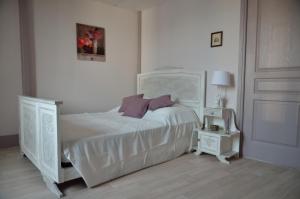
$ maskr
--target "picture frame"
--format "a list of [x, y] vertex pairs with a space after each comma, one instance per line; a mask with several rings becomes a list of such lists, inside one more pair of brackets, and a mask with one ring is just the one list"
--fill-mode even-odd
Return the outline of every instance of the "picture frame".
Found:
[[84, 24], [76, 23], [77, 43], [77, 59], [79, 60], [96, 61], [101, 62], [105, 62], [106, 51], [105, 46], [105, 29], [101, 27], [93, 26]]
[[223, 45], [223, 31], [217, 31], [219, 32], [215, 32], [211, 33], [211, 47], [219, 47]]

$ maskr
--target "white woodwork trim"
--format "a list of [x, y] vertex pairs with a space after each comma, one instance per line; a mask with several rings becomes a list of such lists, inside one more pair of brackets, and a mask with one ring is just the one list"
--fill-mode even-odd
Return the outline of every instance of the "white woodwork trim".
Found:
[[248, 0], [241, 0], [241, 4], [240, 25], [240, 31], [239, 52], [239, 58], [238, 71], [237, 92], [237, 111], [236, 109], [237, 115], [237, 123], [238, 125], [241, 130], [243, 129], [243, 122], [244, 108], [245, 82], [246, 52], [246, 48], [247, 28], [247, 18]]
[[25, 100], [36, 103], [40, 103], [54, 105], [60, 105], [64, 103], [61, 101], [48, 99], [42, 98], [38, 98], [26, 96], [19, 96], [19, 99], [23, 100], [21, 101]]

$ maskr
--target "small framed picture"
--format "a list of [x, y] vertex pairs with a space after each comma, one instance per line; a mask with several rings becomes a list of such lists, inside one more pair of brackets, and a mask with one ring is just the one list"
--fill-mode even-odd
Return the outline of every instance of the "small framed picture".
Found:
[[219, 32], [215, 32], [211, 33], [211, 47], [217, 47], [222, 46], [223, 40], [223, 31], [217, 31]]

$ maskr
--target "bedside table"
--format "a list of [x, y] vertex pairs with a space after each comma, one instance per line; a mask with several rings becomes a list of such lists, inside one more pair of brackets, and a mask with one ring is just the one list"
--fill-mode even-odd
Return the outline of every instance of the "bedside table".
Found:
[[[199, 155], [204, 152], [209, 154], [214, 155], [223, 163], [231, 163], [225, 159], [235, 156], [235, 157], [239, 157], [240, 141], [240, 132], [236, 125], [234, 109], [222, 108], [212, 108], [206, 107], [204, 110], [203, 126], [202, 129], [194, 129], [194, 138], [197, 138], [197, 145], [193, 148], [197, 150], [195, 154]], [[215, 124], [215, 119], [223, 120], [223, 124], [221, 124], [220, 129], [216, 131], [209, 130], [209, 125]]]
[[216, 131], [211, 131], [207, 129], [195, 129], [195, 133], [197, 134], [197, 148], [195, 154], [198, 155], [202, 154], [204, 152], [209, 154], [214, 155], [223, 163], [230, 164], [230, 162], [225, 158], [229, 158], [235, 156], [235, 157], [239, 157], [240, 140], [240, 132], [236, 131], [236, 132], [225, 133], [225, 131], [224, 130]]

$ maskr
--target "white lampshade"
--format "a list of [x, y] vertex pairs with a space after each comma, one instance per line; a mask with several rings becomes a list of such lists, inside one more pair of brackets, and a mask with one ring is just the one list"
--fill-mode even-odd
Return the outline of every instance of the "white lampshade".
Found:
[[217, 70], [215, 71], [213, 71], [212, 77], [211, 84], [219, 86], [230, 86], [231, 84], [230, 77], [230, 73], [225, 71]]

